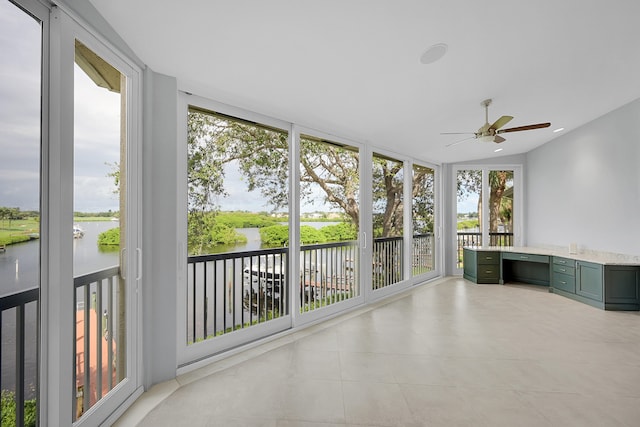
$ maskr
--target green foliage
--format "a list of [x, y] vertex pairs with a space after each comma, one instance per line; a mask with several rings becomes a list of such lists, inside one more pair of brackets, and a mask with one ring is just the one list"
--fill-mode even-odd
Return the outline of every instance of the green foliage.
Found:
[[216, 217], [216, 223], [225, 225], [232, 228], [261, 228], [278, 224], [279, 222], [264, 214], [258, 214], [247, 212], [242, 212], [236, 211], [234, 212], [219, 212]]
[[[1, 390], [1, 421], [0, 425], [13, 427], [16, 426], [16, 410], [15, 393], [7, 390]], [[35, 398], [30, 400], [26, 400], [24, 404], [24, 427], [35, 427], [37, 418], [37, 406]]]
[[17, 208], [6, 208], [0, 207], [0, 245], [7, 245], [24, 242], [34, 239], [39, 237], [39, 230], [40, 226], [38, 213], [32, 211], [22, 212]]
[[310, 244], [323, 243], [327, 241], [327, 240], [323, 232], [311, 226], [306, 225], [302, 225], [300, 228], [300, 239], [302, 244]]
[[211, 244], [216, 245], [227, 245], [247, 242], [247, 237], [237, 232], [236, 232], [234, 228], [224, 224], [216, 223], [213, 227], [210, 232], [211, 240], [210, 239]]
[[[350, 223], [342, 223], [323, 227], [319, 230], [314, 227], [307, 225], [301, 225], [300, 230], [300, 238], [302, 244], [314, 244], [323, 243], [331, 241], [336, 241], [357, 240], [357, 231], [354, 225]], [[288, 225], [276, 225], [260, 229], [260, 234], [263, 245], [273, 247], [280, 247], [288, 245], [289, 229]]]
[[[233, 213], [219, 214], [215, 212], [205, 212], [195, 211], [189, 212], [188, 229], [187, 235], [190, 255], [200, 255], [219, 245], [233, 245], [239, 243], [247, 243], [247, 237], [235, 230], [234, 219]], [[253, 217], [259, 218], [259, 215], [253, 215]], [[249, 222], [242, 222], [243, 225]]]
[[263, 245], [273, 247], [279, 247], [286, 246], [289, 241], [289, 230], [288, 226], [282, 225], [272, 225], [274, 226], [265, 227], [260, 229], [260, 234], [261, 240]]
[[353, 224], [344, 222], [346, 223], [341, 223], [322, 227], [320, 231], [324, 234], [326, 241], [338, 241], [357, 240], [357, 232], [356, 228]]
[[460, 230], [470, 229], [479, 227], [479, 224], [477, 219], [473, 220], [471, 220], [461, 221], [457, 223], [457, 229]]
[[82, 222], [87, 220], [84, 218], [96, 218], [109, 219], [113, 217], [119, 217], [119, 211], [112, 211], [110, 210], [106, 212], [74, 212], [74, 218], [82, 218]]
[[120, 246], [120, 231], [119, 227], [115, 227], [99, 234], [97, 242], [99, 246]]

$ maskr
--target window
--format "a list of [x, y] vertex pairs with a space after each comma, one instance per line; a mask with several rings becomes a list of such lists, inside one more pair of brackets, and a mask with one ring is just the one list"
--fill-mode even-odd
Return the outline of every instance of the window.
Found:
[[[17, 426], [35, 422], [37, 414], [36, 404], [38, 391], [37, 360], [38, 353], [37, 328], [41, 255], [41, 157], [42, 37], [42, 23], [11, 2], [0, 0], [0, 54], [2, 58], [2, 76], [0, 84], [0, 297], [2, 304], [0, 315], [0, 350], [3, 423], [15, 420]], [[8, 401], [17, 403], [10, 412], [4, 403]]]
[[306, 135], [300, 135], [300, 181], [301, 203], [300, 228], [299, 233], [301, 242], [300, 257], [300, 265], [301, 312], [307, 312], [355, 297], [360, 294], [359, 281], [359, 249], [358, 240], [360, 215], [359, 149]]
[[403, 211], [404, 207], [403, 200], [403, 183], [404, 175], [403, 170], [404, 164], [400, 161], [378, 154], [373, 153], [373, 162], [372, 185], [373, 190], [372, 201], [373, 238], [373, 289], [379, 289], [403, 281]]
[[289, 315], [288, 272], [288, 245], [289, 241], [288, 220], [288, 133], [283, 130], [190, 105], [188, 111], [187, 156], [188, 212], [187, 228], [188, 256], [186, 344], [190, 345]]
[[434, 233], [435, 213], [435, 173], [433, 169], [426, 167], [414, 164], [412, 170], [412, 225], [413, 229], [411, 263], [412, 261], [412, 275], [417, 276], [435, 270], [435, 256], [436, 250]]
[[517, 226], [520, 216], [520, 195], [518, 191], [521, 169], [518, 165], [507, 167], [481, 168], [462, 168], [456, 169], [456, 256], [458, 269], [463, 267], [463, 246], [511, 246], [518, 245], [521, 240]]

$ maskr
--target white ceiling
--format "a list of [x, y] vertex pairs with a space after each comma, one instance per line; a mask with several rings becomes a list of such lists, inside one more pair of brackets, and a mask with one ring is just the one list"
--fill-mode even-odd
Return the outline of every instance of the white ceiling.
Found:
[[[507, 114], [515, 117], [508, 127], [551, 121], [551, 128], [507, 134], [499, 155], [521, 154], [635, 99], [640, 97], [640, 0], [540, 0], [524, 2], [509, 0], [227, 0], [189, 0], [175, 1], [139, 0], [90, 0], [139, 58], [154, 71], [176, 77], [180, 89], [240, 107], [431, 162], [452, 162], [493, 157], [496, 144], [471, 140], [448, 148], [444, 146], [462, 138], [440, 132], [474, 132], [485, 122], [481, 100], [493, 97], [489, 122]], [[431, 66], [420, 63], [422, 52], [435, 43], [448, 43], [448, 54]], [[565, 132], [552, 133], [557, 127], [565, 127]]]

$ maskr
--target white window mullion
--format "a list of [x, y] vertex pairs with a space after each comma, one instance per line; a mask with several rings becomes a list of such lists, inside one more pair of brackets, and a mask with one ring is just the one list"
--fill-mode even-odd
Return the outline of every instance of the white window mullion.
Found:
[[413, 170], [413, 162], [409, 160], [405, 160], [403, 163], [403, 177], [404, 181], [403, 186], [403, 251], [404, 254], [403, 259], [403, 274], [404, 280], [413, 281], [412, 263], [413, 225]]
[[291, 320], [293, 326], [295, 327], [300, 316], [301, 299], [299, 278], [301, 277], [300, 270], [300, 217], [300, 132], [297, 126], [292, 125], [289, 135], [289, 186], [290, 190], [289, 195], [289, 253], [287, 254], [289, 267], [289, 297]]
[[483, 167], [482, 172], [482, 198], [481, 202], [482, 210], [480, 221], [481, 221], [480, 225], [482, 236], [482, 245], [485, 246], [489, 245], [489, 201], [490, 194], [489, 177], [489, 170]]
[[69, 29], [72, 21], [57, 8], [53, 8], [51, 16], [50, 64], [50, 129], [48, 175], [48, 205], [44, 208], [48, 213], [47, 224], [48, 246], [45, 250], [48, 261], [48, 269], [42, 303], [46, 308], [47, 318], [42, 321], [42, 334], [47, 336], [48, 340], [42, 354], [46, 387], [40, 394], [46, 394], [46, 407], [42, 408], [45, 425], [72, 425], [73, 389], [73, 329], [68, 326], [73, 324], [74, 288], [63, 284], [73, 283], [73, 268], [72, 235], [69, 231], [73, 226], [73, 79], [74, 48], [73, 37]]

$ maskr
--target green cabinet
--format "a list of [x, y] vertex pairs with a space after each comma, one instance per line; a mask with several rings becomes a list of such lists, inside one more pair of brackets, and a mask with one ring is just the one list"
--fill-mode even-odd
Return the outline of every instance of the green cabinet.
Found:
[[575, 269], [575, 260], [554, 256], [552, 258], [551, 287], [554, 292], [558, 290], [575, 294], [576, 290]]
[[465, 248], [463, 251], [463, 263], [464, 267], [463, 278], [479, 284], [495, 284], [499, 283], [500, 277], [500, 252], [494, 251], [489, 251], [471, 250]]
[[610, 265], [604, 266], [604, 297], [605, 309], [610, 310], [640, 310], [640, 267], [636, 266]]
[[508, 251], [473, 249], [464, 248], [464, 278], [478, 284], [498, 284], [512, 281], [543, 285], [549, 285], [549, 291], [605, 310], [640, 310], [640, 265], [599, 264], [565, 257]]
[[596, 301], [601, 302], [603, 301], [603, 283], [604, 279], [603, 274], [603, 265], [581, 261], [576, 261], [576, 294], [583, 297]]

